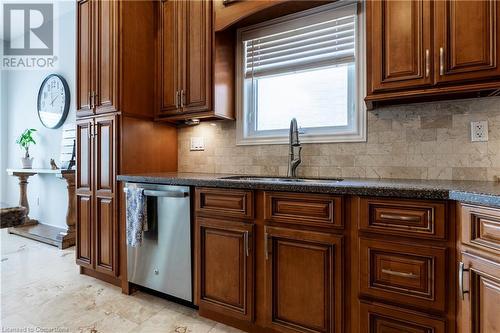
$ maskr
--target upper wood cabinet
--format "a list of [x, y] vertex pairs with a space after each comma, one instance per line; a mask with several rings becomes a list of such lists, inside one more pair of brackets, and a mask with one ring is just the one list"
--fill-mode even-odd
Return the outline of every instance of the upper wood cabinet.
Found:
[[435, 53], [437, 77], [437, 82], [443, 82], [486, 79], [494, 77], [500, 77], [500, 6], [497, 0], [468, 1], [448, 0], [448, 1], [435, 1], [436, 10], [435, 25], [436, 38], [435, 43]]
[[166, 0], [160, 3], [159, 18], [160, 26], [158, 76], [158, 99], [160, 104], [156, 114], [158, 119], [176, 122], [180, 122], [192, 118], [215, 118], [234, 119], [234, 48], [232, 35], [228, 33], [213, 34], [213, 14], [212, 1], [180, 0], [182, 1]]
[[369, 40], [378, 41], [370, 44], [370, 53], [367, 58], [371, 68], [375, 69], [371, 72], [372, 90], [376, 91], [429, 85], [433, 83], [431, 63], [432, 46], [431, 31], [432, 17], [431, 2], [427, 0], [399, 1], [389, 1], [366, 1], [367, 10], [370, 14], [368, 25]]
[[111, 1], [83, 0], [78, 2], [77, 63], [77, 115], [82, 116], [117, 111], [117, 76], [118, 70], [116, 61], [117, 47], [117, 21], [118, 1]]
[[495, 92], [500, 86], [500, 5], [494, 0], [474, 1], [452, 0], [422, 0], [400, 1], [383, 0], [366, 2], [367, 46], [367, 96], [365, 100], [370, 108], [373, 104], [395, 101], [447, 98], [451, 96], [464, 97], [481, 94], [489, 94]]
[[76, 111], [77, 117], [96, 115], [118, 111], [129, 114], [152, 118], [154, 113], [155, 45], [155, 40], [157, 28], [155, 18], [158, 4], [152, 1], [142, 1], [136, 0], [126, 1], [78, 0], [77, 5], [77, 56], [76, 63], [77, 73], [76, 88], [77, 92]]

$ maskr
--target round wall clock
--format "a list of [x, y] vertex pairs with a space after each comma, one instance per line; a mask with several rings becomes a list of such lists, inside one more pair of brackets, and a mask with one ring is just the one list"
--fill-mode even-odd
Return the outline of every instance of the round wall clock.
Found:
[[69, 112], [70, 100], [70, 94], [69, 87], [65, 79], [61, 76], [57, 74], [52, 74], [47, 76], [42, 83], [38, 93], [38, 102], [37, 100], [38, 115], [41, 122], [47, 128], [55, 129], [61, 126], [64, 122]]

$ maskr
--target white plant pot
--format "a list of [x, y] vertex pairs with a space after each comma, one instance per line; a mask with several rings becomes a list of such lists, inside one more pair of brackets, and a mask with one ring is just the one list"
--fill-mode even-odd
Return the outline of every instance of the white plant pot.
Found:
[[25, 158], [27, 157], [22, 157], [21, 160], [23, 169], [32, 169], [33, 162], [33, 158], [31, 157]]

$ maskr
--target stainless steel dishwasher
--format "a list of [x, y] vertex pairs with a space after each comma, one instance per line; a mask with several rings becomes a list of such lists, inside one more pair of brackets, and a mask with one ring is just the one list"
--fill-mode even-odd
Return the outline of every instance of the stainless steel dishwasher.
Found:
[[144, 232], [142, 244], [137, 247], [127, 247], [128, 277], [129, 282], [190, 302], [193, 302], [192, 289], [191, 230], [189, 187], [133, 183], [138, 187], [143, 188], [147, 198], [148, 218], [148, 231]]

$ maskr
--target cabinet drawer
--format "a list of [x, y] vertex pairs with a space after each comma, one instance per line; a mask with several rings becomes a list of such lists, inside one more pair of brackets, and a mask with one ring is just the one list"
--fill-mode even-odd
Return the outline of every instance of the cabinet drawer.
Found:
[[362, 198], [360, 202], [360, 206], [359, 229], [363, 231], [419, 238], [438, 239], [446, 239], [446, 233], [445, 204], [440, 202], [424, 201], [398, 200]]
[[252, 191], [226, 189], [206, 188], [196, 188], [195, 192], [196, 200], [196, 213], [210, 215], [231, 217], [248, 219], [252, 219], [254, 216], [253, 195]]
[[495, 252], [496, 254], [500, 254], [500, 209], [468, 205], [460, 205], [461, 225], [461, 241], [465, 244], [478, 247], [484, 250]]
[[405, 333], [445, 333], [445, 321], [431, 318], [427, 315], [421, 315], [417, 313], [404, 311], [391, 307], [378, 304], [369, 304], [361, 302], [360, 307], [360, 333], [392, 333], [396, 332]]
[[445, 311], [446, 252], [445, 248], [396, 243], [376, 240], [360, 239], [360, 290], [363, 294], [392, 302], [396, 302], [406, 305], [439, 311]]
[[270, 222], [287, 223], [320, 227], [339, 228], [343, 228], [342, 211], [342, 197], [320, 194], [295, 193], [265, 192], [265, 219]]

